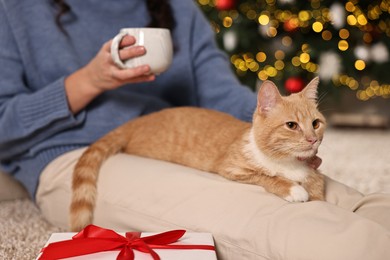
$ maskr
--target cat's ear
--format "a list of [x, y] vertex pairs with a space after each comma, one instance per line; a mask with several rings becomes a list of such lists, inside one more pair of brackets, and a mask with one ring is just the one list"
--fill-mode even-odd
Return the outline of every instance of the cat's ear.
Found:
[[278, 104], [282, 99], [279, 91], [276, 85], [272, 82], [267, 80], [263, 82], [259, 90], [258, 95], [257, 105], [257, 109], [259, 113], [266, 113], [268, 112]]
[[302, 93], [306, 98], [315, 102], [317, 102], [318, 94], [319, 77], [315, 77], [302, 91]]

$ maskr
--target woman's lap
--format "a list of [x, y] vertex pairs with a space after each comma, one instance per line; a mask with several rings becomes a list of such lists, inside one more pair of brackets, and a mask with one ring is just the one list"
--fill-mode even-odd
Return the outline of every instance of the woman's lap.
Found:
[[[390, 256], [390, 220], [386, 219], [390, 214], [390, 196], [382, 195], [365, 196], [343, 185], [331, 180], [327, 180], [327, 202], [313, 202], [292, 204], [264, 191], [261, 187], [242, 184], [226, 180], [219, 176], [164, 162], [122, 154], [111, 157], [103, 166], [99, 178], [98, 190], [99, 192], [95, 214], [94, 224], [120, 231], [136, 230], [157, 232], [180, 228], [197, 232], [209, 232], [213, 234], [220, 259], [382, 259], [386, 254]], [[58, 226], [66, 227], [68, 220], [68, 207], [70, 199], [71, 172], [82, 150], [78, 150], [60, 157], [50, 164], [42, 174], [37, 195], [37, 202], [44, 215], [49, 221]]]

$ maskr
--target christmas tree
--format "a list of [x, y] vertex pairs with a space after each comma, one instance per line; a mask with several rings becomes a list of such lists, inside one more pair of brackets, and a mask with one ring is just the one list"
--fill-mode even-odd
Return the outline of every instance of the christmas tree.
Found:
[[390, 98], [390, 63], [389, 58], [390, 36], [390, 0], [359, 0], [341, 1], [319, 0], [196, 0], [206, 15], [215, 31], [219, 45], [229, 55], [232, 66], [238, 77], [243, 83], [255, 89], [259, 82], [269, 79], [281, 86], [284, 93], [300, 91], [309, 80], [319, 75], [321, 80], [320, 92], [330, 95], [337, 95], [339, 91], [346, 88], [355, 92], [357, 100], [369, 100], [376, 97]]

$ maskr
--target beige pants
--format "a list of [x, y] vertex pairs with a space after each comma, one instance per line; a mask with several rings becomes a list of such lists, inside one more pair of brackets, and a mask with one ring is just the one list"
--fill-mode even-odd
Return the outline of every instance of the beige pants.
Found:
[[[265, 191], [259, 186], [241, 184], [224, 179], [220, 176], [169, 163], [122, 154], [110, 158], [103, 166], [99, 178], [97, 203], [94, 224], [119, 231], [145, 231], [160, 232], [173, 229], [184, 229], [195, 232], [209, 232], [213, 234], [219, 259], [241, 260], [246, 259], [349, 260], [381, 260], [390, 259], [390, 196], [382, 194], [364, 196], [356, 191], [329, 179], [327, 183], [327, 202], [289, 203]], [[61, 227], [67, 227], [68, 219], [68, 209], [71, 193], [71, 180], [72, 170], [83, 149], [63, 155], [52, 162], [42, 173], [37, 195], [37, 202], [45, 217], [52, 223]]]

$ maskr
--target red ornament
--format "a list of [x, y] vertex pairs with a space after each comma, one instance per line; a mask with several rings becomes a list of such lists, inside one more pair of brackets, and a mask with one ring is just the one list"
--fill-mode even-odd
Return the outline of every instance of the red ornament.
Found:
[[229, 10], [234, 9], [236, 4], [236, 0], [216, 0], [216, 8], [219, 10]]
[[304, 80], [298, 77], [290, 77], [290, 78], [286, 80], [285, 84], [285, 88], [288, 92], [293, 93], [299, 92], [304, 88], [305, 84]]

